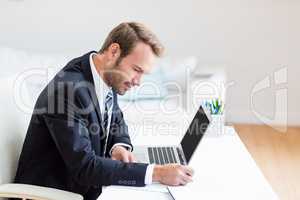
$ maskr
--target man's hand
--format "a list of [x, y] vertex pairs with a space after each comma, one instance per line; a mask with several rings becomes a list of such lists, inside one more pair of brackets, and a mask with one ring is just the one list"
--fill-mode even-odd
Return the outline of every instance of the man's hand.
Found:
[[193, 171], [190, 167], [178, 164], [168, 164], [166, 165], [155, 165], [153, 173], [153, 181], [159, 182], [166, 185], [175, 186], [180, 185], [184, 185], [192, 181]]
[[136, 160], [133, 154], [124, 147], [122, 146], [118, 146], [114, 147], [111, 154], [111, 158], [114, 160], [117, 160], [125, 162], [136, 162]]

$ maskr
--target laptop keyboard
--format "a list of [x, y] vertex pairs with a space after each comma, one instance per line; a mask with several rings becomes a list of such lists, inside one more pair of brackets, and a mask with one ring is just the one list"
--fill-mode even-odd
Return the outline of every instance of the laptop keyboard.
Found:
[[[164, 164], [173, 163], [177, 163], [175, 155], [174, 149], [170, 147], [148, 147], [148, 150], [149, 160], [151, 164], [154, 163], [163, 165]], [[183, 159], [182, 162], [183, 164]]]

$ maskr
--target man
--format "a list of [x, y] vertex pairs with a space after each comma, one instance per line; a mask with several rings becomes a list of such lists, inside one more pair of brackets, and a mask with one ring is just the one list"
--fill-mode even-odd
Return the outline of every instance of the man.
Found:
[[142, 24], [131, 22], [133, 23], [122, 23], [111, 31], [99, 52], [90, 52], [69, 62], [49, 83], [41, 93], [36, 103], [27, 133], [20, 159], [15, 181], [17, 183], [31, 184], [56, 188], [82, 194], [85, 200], [95, 200], [100, 195], [102, 186], [111, 185], [121, 185], [142, 186], [156, 182], [169, 185], [183, 185], [191, 180], [193, 172], [189, 167], [175, 164], [161, 165], [150, 165], [143, 163], [136, 163], [132, 153], [133, 147], [130, 141], [127, 127], [117, 101], [117, 94], [122, 95], [132, 87], [139, 85], [142, 75], [151, 71], [155, 57], [160, 56], [163, 50], [162, 46], [154, 34]]

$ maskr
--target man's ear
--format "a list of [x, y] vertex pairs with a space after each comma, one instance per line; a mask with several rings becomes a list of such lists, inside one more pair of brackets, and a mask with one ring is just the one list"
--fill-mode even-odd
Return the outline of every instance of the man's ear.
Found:
[[120, 45], [117, 43], [112, 43], [109, 48], [110, 59], [114, 60], [118, 58], [119, 58], [119, 57], [121, 53]]

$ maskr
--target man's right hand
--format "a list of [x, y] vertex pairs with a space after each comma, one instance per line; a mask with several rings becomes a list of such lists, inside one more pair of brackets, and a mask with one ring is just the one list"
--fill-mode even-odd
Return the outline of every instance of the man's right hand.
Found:
[[153, 176], [152, 178], [153, 182], [159, 182], [163, 184], [173, 186], [184, 185], [192, 181], [193, 171], [190, 167], [178, 164], [169, 164], [165, 165], [155, 165], [154, 167]]

